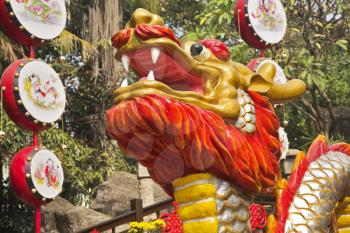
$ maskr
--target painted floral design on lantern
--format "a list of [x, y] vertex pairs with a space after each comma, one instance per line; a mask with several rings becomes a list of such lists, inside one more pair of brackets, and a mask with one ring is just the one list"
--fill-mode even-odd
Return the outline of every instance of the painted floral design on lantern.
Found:
[[60, 170], [60, 166], [56, 164], [55, 163], [50, 157], [46, 162], [47, 163], [43, 163], [43, 162], [38, 164], [35, 170], [35, 180], [38, 185], [42, 185], [46, 184], [49, 187], [60, 188], [61, 181]]
[[22, 12], [21, 13], [22, 17], [26, 18], [29, 20], [37, 21], [43, 23], [55, 24], [55, 23], [63, 21], [60, 19], [65, 16], [64, 15], [63, 11], [62, 13], [62, 8], [58, 5], [56, 0], [16, 0], [17, 3], [25, 4]]
[[259, 3], [255, 10], [251, 13], [254, 19], [258, 20], [259, 23], [261, 28], [265, 28], [269, 30], [274, 32], [275, 31], [277, 32], [282, 30], [284, 22], [283, 20], [283, 16], [277, 10], [277, 6], [275, 0], [259, 0]]
[[43, 82], [39, 76], [39, 75], [33, 73], [28, 77], [26, 78], [24, 87], [28, 95], [32, 100], [34, 102], [40, 106], [43, 107], [47, 108], [51, 107], [52, 108], [56, 108], [58, 93], [56, 86], [57, 81], [58, 77], [56, 77], [52, 74], [50, 79], [47, 79], [49, 80]]
[[46, 149], [39, 149], [37, 152], [35, 151], [30, 164], [30, 176], [31, 182], [36, 190], [38, 194], [44, 198], [54, 198], [59, 195], [62, 191], [63, 184], [64, 180], [64, 176], [62, 164], [54, 153]]

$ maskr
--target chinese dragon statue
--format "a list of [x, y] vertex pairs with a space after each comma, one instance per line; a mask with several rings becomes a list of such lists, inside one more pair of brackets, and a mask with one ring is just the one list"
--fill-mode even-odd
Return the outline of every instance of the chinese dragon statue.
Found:
[[[117, 141], [122, 150], [148, 168], [151, 177], [179, 204], [177, 212], [182, 222], [182, 231], [186, 233], [251, 232], [249, 207], [254, 193], [274, 193], [277, 197], [275, 214], [268, 219], [268, 232], [328, 232], [331, 220], [338, 203], [348, 195], [350, 184], [350, 145], [343, 143], [328, 146], [324, 136], [318, 136], [305, 156], [302, 152], [298, 155], [289, 182], [282, 179], [279, 164], [281, 153], [281, 144], [278, 133], [280, 122], [274, 111], [272, 104], [290, 101], [302, 95], [305, 91], [305, 84], [300, 80], [291, 80], [284, 84], [274, 83], [275, 67], [266, 63], [255, 73], [243, 65], [230, 60], [230, 52], [222, 42], [212, 39], [207, 39], [197, 42], [183, 42], [177, 39], [173, 31], [165, 26], [162, 18], [143, 9], [137, 9], [124, 29], [112, 37], [113, 46], [118, 49], [116, 59], [122, 62], [127, 71], [130, 67], [138, 76], [139, 80], [133, 83], [124, 81], [122, 87], [115, 91], [115, 106], [107, 111], [107, 133]], [[339, 206], [341, 213], [347, 213], [350, 208], [342, 202]], [[342, 223], [344, 227], [349, 221], [345, 217]], [[350, 232], [349, 227], [342, 232]]]

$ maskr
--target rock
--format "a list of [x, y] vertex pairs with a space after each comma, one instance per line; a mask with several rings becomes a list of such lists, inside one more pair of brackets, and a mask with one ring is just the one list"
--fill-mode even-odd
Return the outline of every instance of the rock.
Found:
[[[139, 198], [140, 189], [148, 195], [146, 205], [150, 205], [154, 203], [168, 199], [168, 195], [161, 189], [161, 187], [149, 179], [146, 179], [145, 185], [140, 187], [137, 176], [129, 173], [119, 172], [114, 174], [108, 180], [97, 187], [97, 193], [96, 197], [92, 202], [90, 209], [82, 207], [77, 207], [73, 205], [68, 201], [59, 197], [57, 199], [46, 206], [42, 207], [42, 233], [61, 233], [74, 232], [99, 223], [108, 219], [112, 216], [117, 216], [130, 210], [130, 200]], [[116, 232], [121, 232], [127, 229], [127, 224], [116, 229]], [[151, 215], [152, 221], [155, 217], [155, 215]]]
[[154, 192], [154, 199], [155, 203], [169, 199], [170, 197], [158, 184], [154, 182], [153, 184], [154, 188], [153, 186]]
[[97, 188], [97, 193], [96, 197], [92, 202], [90, 207], [94, 210], [99, 212], [113, 216], [117, 216], [130, 210], [130, 200], [139, 198], [138, 181], [136, 175], [124, 172], [117, 172], [112, 175], [110, 179], [101, 184]]
[[[58, 223], [60, 223], [61, 224], [57, 224], [57, 229], [61, 232], [76, 232], [92, 225], [94, 225], [107, 220], [111, 218], [110, 216], [100, 213], [97, 212], [93, 210], [82, 207], [76, 207], [64, 213], [57, 213], [56, 218]], [[109, 233], [112, 231], [105, 231]]]
[[[142, 178], [142, 184], [140, 185], [136, 175], [124, 172], [117, 172], [112, 175], [111, 178], [97, 187], [97, 193], [96, 198], [92, 201], [91, 208], [96, 211], [113, 216], [117, 216], [130, 210], [130, 200], [135, 199], [140, 197], [140, 192], [143, 197], [144, 201], [144, 206], [150, 205], [156, 202], [162, 201], [170, 197], [162, 190], [160, 186], [155, 183], [150, 179]], [[145, 198], [146, 194], [147, 198]]]
[[59, 196], [56, 200], [41, 208], [42, 216], [42, 228], [41, 232], [50, 233], [58, 233], [56, 222], [56, 213], [61, 212], [59, 213], [63, 213], [70, 209], [74, 207], [70, 202], [60, 197]]
[[75, 232], [90, 226], [93, 224], [97, 224], [103, 221], [105, 221], [111, 218], [110, 216], [82, 207], [76, 207], [66, 200], [62, 198], [58, 197], [57, 199], [46, 206], [42, 207], [42, 232], [47, 233], [58, 233]]

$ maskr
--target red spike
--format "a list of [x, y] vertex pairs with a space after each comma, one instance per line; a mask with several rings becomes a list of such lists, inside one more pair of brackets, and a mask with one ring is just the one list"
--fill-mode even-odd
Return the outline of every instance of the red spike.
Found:
[[325, 136], [323, 135], [319, 135], [314, 141], [310, 147], [307, 154], [306, 158], [310, 161], [308, 162], [312, 162], [314, 161], [324, 154], [328, 152], [329, 150], [327, 147], [327, 140]]

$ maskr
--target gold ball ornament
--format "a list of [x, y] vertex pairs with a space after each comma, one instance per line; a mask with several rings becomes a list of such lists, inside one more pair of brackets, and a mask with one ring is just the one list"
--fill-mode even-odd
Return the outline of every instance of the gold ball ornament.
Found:
[[61, 148], [62, 150], [66, 150], [68, 148], [67, 145], [63, 144], [62, 143]]
[[4, 131], [0, 131], [0, 140], [2, 140], [6, 137], [6, 133]]
[[59, 58], [60, 62], [62, 62], [66, 61], [66, 57], [64, 56], [60, 56]]
[[289, 123], [286, 119], [283, 123], [284, 127], [286, 127], [290, 124]]

